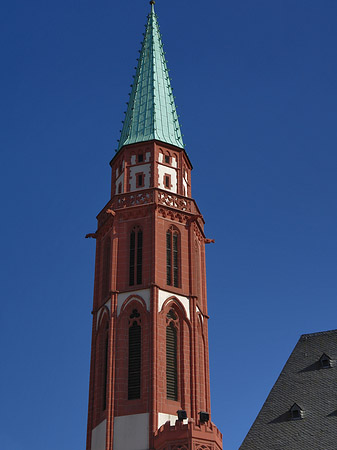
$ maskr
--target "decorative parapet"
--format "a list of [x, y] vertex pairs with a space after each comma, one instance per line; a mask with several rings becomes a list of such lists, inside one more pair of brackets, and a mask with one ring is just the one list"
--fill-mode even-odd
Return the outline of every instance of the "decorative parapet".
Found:
[[138, 206], [146, 204], [154, 203], [154, 193], [152, 189], [150, 190], [146, 190], [138, 192], [134, 192], [115, 196], [112, 202], [113, 209], [115, 210], [123, 208], [130, 207]]
[[200, 214], [199, 210], [194, 200], [186, 197], [163, 190], [153, 188], [144, 190], [116, 195], [112, 198], [98, 215], [97, 217], [98, 221], [98, 229], [106, 222], [109, 217], [107, 213], [106, 215], [107, 210], [117, 211], [126, 208], [138, 207], [138, 206], [154, 204], [154, 205], [167, 207], [167, 208], [195, 215]]
[[158, 204], [166, 206], [186, 212], [191, 212], [195, 213], [196, 209], [192, 207], [195, 206], [194, 200], [164, 191], [156, 190], [157, 197], [156, 199]]
[[177, 421], [174, 426], [171, 426], [169, 421], [159, 428], [154, 437], [154, 450], [222, 450], [222, 434], [212, 422], [201, 424], [195, 424], [193, 420], [189, 420], [188, 424], [183, 424], [183, 422]]

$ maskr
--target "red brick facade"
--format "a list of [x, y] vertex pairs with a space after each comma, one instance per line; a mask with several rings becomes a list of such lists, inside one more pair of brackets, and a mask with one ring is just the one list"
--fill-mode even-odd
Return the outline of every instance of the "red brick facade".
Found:
[[[211, 421], [201, 424], [198, 417], [201, 410], [210, 413], [210, 403], [205, 252], [204, 222], [195, 202], [191, 197], [191, 164], [184, 150], [155, 141], [126, 146], [121, 149], [110, 164], [112, 169], [111, 199], [98, 216], [98, 229], [94, 236], [97, 244], [96, 255], [90, 384], [89, 395], [87, 450], [96, 450], [92, 444], [92, 431], [106, 419], [105, 444], [104, 450], [114, 450], [114, 424], [116, 418], [140, 414], [149, 414], [148, 449], [157, 450], [189, 449], [222, 450], [222, 436]], [[134, 324], [140, 327], [141, 354], [140, 359], [140, 397], [128, 400], [129, 352], [129, 328]], [[177, 400], [167, 399], [167, 369], [166, 328], [172, 322], [176, 335]], [[159, 415], [177, 415], [177, 410], [185, 410], [188, 418], [188, 425], [177, 421], [174, 426], [159, 424]], [[168, 240], [167, 234], [171, 229], [176, 235], [172, 267], [168, 269]], [[133, 251], [131, 234], [134, 230], [136, 234], [141, 230], [141, 236], [135, 239]], [[168, 270], [173, 272], [176, 281], [168, 284]], [[169, 176], [170, 188], [163, 186], [163, 176]], [[136, 178], [141, 173], [144, 178], [141, 187]], [[174, 319], [168, 317], [170, 311], [174, 311]]]

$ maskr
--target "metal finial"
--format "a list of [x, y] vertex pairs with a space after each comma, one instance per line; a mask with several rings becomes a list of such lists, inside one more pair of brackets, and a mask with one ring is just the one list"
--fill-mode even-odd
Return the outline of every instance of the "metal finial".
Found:
[[148, 3], [150, 3], [150, 5], [155, 5], [155, 1], [153, 0], [152, 0]]

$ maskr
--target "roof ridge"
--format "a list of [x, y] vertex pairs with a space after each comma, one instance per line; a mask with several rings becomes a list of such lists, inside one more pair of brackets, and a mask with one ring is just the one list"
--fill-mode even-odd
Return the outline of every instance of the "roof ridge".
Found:
[[310, 333], [306, 334], [302, 334], [300, 338], [300, 339], [305, 338], [317, 336], [322, 335], [328, 334], [332, 334], [337, 333], [337, 329], [333, 329], [335, 330], [330, 330], [318, 332]]

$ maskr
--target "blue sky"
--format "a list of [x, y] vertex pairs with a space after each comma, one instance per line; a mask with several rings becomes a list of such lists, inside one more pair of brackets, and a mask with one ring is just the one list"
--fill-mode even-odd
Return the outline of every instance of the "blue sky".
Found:
[[[289, 0], [194, 1], [158, 0], [156, 5], [187, 151], [194, 165], [192, 191], [205, 218], [207, 236], [217, 242], [207, 247], [207, 265], [212, 405], [212, 418], [224, 435], [224, 450], [237, 450], [301, 333], [307, 333], [336, 328], [337, 137], [336, 116], [337, 84], [337, 1]], [[2, 304], [1, 315], [2, 365], [0, 439], [5, 450], [79, 450], [85, 447], [95, 241], [84, 240], [85, 233], [96, 231], [96, 215], [109, 198], [110, 160], [114, 154], [149, 7], [148, 1], [132, 0], [126, 2], [61, 0], [57, 2], [11, 0], [0, 5], [1, 69], [0, 101], [1, 195]]]

